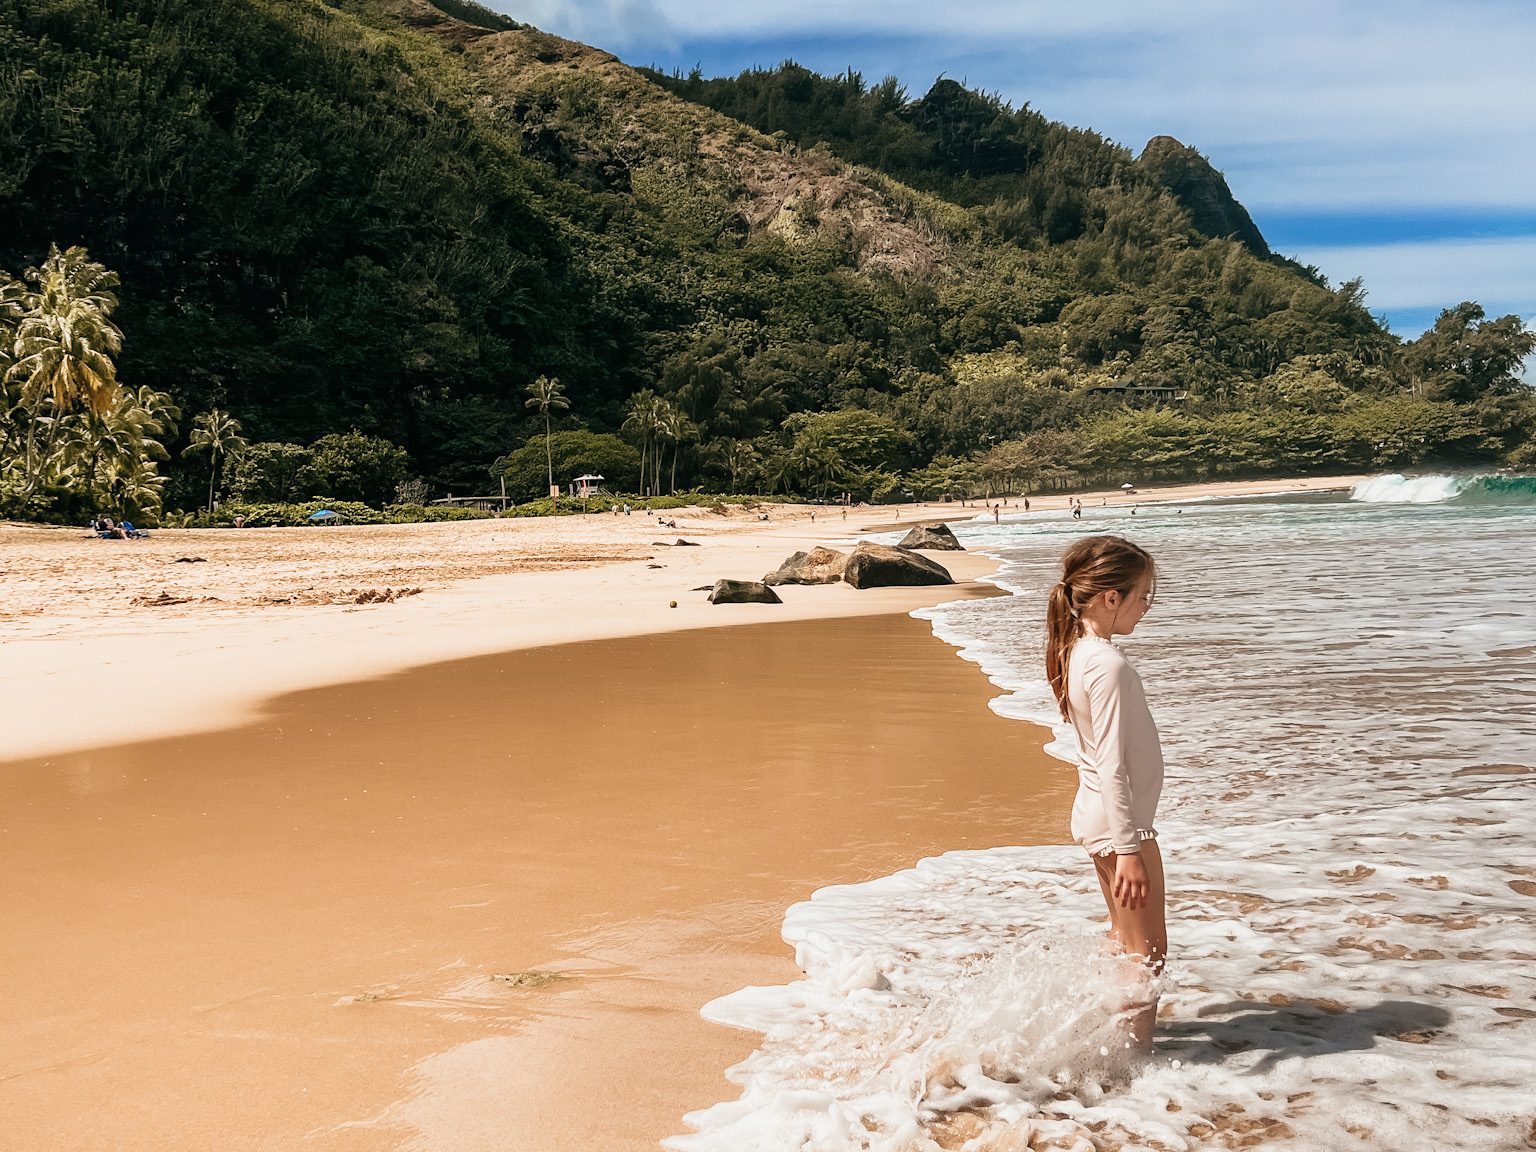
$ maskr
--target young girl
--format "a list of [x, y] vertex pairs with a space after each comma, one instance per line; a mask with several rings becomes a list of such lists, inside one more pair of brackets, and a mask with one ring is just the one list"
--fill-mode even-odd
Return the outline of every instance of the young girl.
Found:
[[[1137, 976], [1160, 973], [1166, 952], [1163, 869], [1153, 821], [1163, 782], [1163, 763], [1158, 733], [1146, 703], [1140, 679], [1112, 638], [1130, 634], [1153, 602], [1156, 573], [1152, 556], [1136, 545], [1115, 535], [1082, 537], [1062, 557], [1062, 579], [1051, 589], [1047, 613], [1046, 672], [1064, 718], [1073, 723], [1079, 750], [1079, 786], [1071, 817], [1071, 834], [1090, 854], [1111, 917], [1110, 937], [1126, 955], [1136, 958]], [[1149, 1050], [1157, 1003], [1138, 1000], [1128, 1023], [1136, 1044]]]

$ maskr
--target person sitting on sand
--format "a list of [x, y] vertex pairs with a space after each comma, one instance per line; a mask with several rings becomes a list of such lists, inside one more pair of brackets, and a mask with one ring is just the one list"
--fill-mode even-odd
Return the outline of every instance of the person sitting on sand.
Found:
[[1153, 603], [1157, 570], [1149, 553], [1122, 537], [1102, 535], [1078, 539], [1063, 554], [1061, 579], [1048, 594], [1045, 670], [1063, 718], [1070, 722], [1077, 737], [1079, 784], [1071, 815], [1071, 835], [1089, 854], [1110, 914], [1112, 947], [1127, 959], [1126, 979], [1133, 989], [1125, 1019], [1132, 1044], [1150, 1051], [1158, 998], [1147, 985], [1163, 969], [1167, 948], [1163, 865], [1154, 822], [1165, 774], [1159, 736], [1136, 671], [1112, 640], [1116, 635], [1130, 635]]

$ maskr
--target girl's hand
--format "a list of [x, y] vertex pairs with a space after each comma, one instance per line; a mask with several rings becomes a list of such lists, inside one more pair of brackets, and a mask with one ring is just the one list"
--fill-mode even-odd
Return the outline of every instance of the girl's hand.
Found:
[[1113, 895], [1122, 908], [1139, 909], [1146, 905], [1150, 887], [1147, 873], [1140, 854], [1118, 854], [1116, 861]]

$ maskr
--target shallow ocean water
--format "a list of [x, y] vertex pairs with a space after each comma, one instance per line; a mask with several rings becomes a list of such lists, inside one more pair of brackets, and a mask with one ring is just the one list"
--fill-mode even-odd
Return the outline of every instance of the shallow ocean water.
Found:
[[1015, 597], [957, 602], [921, 613], [1001, 688], [994, 710], [1056, 729], [1049, 751], [1070, 761], [1072, 748], [1039, 669], [1043, 604], [1062, 547], [1081, 533], [1117, 531], [1150, 548], [1161, 565], [1157, 601], [1135, 636], [1121, 642], [1144, 678], [1169, 765], [1158, 826], [1169, 873], [1170, 954], [1154, 1054], [1139, 1059], [1117, 1046], [1111, 1019], [1116, 982], [1099, 949], [1103, 904], [1082, 851], [1070, 845], [952, 853], [871, 883], [824, 889], [789, 911], [783, 928], [806, 978], [789, 986], [743, 990], [706, 1006], [710, 1019], [763, 1032], [758, 1052], [731, 1072], [742, 1097], [686, 1117], [693, 1133], [667, 1142], [677, 1152], [1074, 1148], [1516, 1149], [1536, 1146], [1536, 481], [1505, 478], [1379, 477], [1352, 493], [1086, 510], [1080, 523], [1058, 512], [960, 526], [962, 541], [1005, 561], [997, 578]]

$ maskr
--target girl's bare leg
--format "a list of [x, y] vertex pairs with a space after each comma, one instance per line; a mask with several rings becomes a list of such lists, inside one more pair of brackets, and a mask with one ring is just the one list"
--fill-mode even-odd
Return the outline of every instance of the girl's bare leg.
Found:
[[[1152, 974], [1161, 973], [1167, 952], [1164, 869], [1156, 839], [1141, 840], [1141, 856], [1149, 882], [1146, 903], [1138, 908], [1120, 907], [1113, 894], [1116, 863], [1115, 855], [1095, 857], [1094, 862], [1098, 879], [1110, 914], [1111, 925], [1108, 937], [1118, 946], [1117, 951], [1135, 959], [1133, 970], [1127, 972], [1128, 983], [1141, 984]], [[1138, 1046], [1145, 1051], [1150, 1050], [1157, 1006], [1155, 997], [1150, 1004], [1139, 1006], [1127, 1019], [1128, 1028]]]

